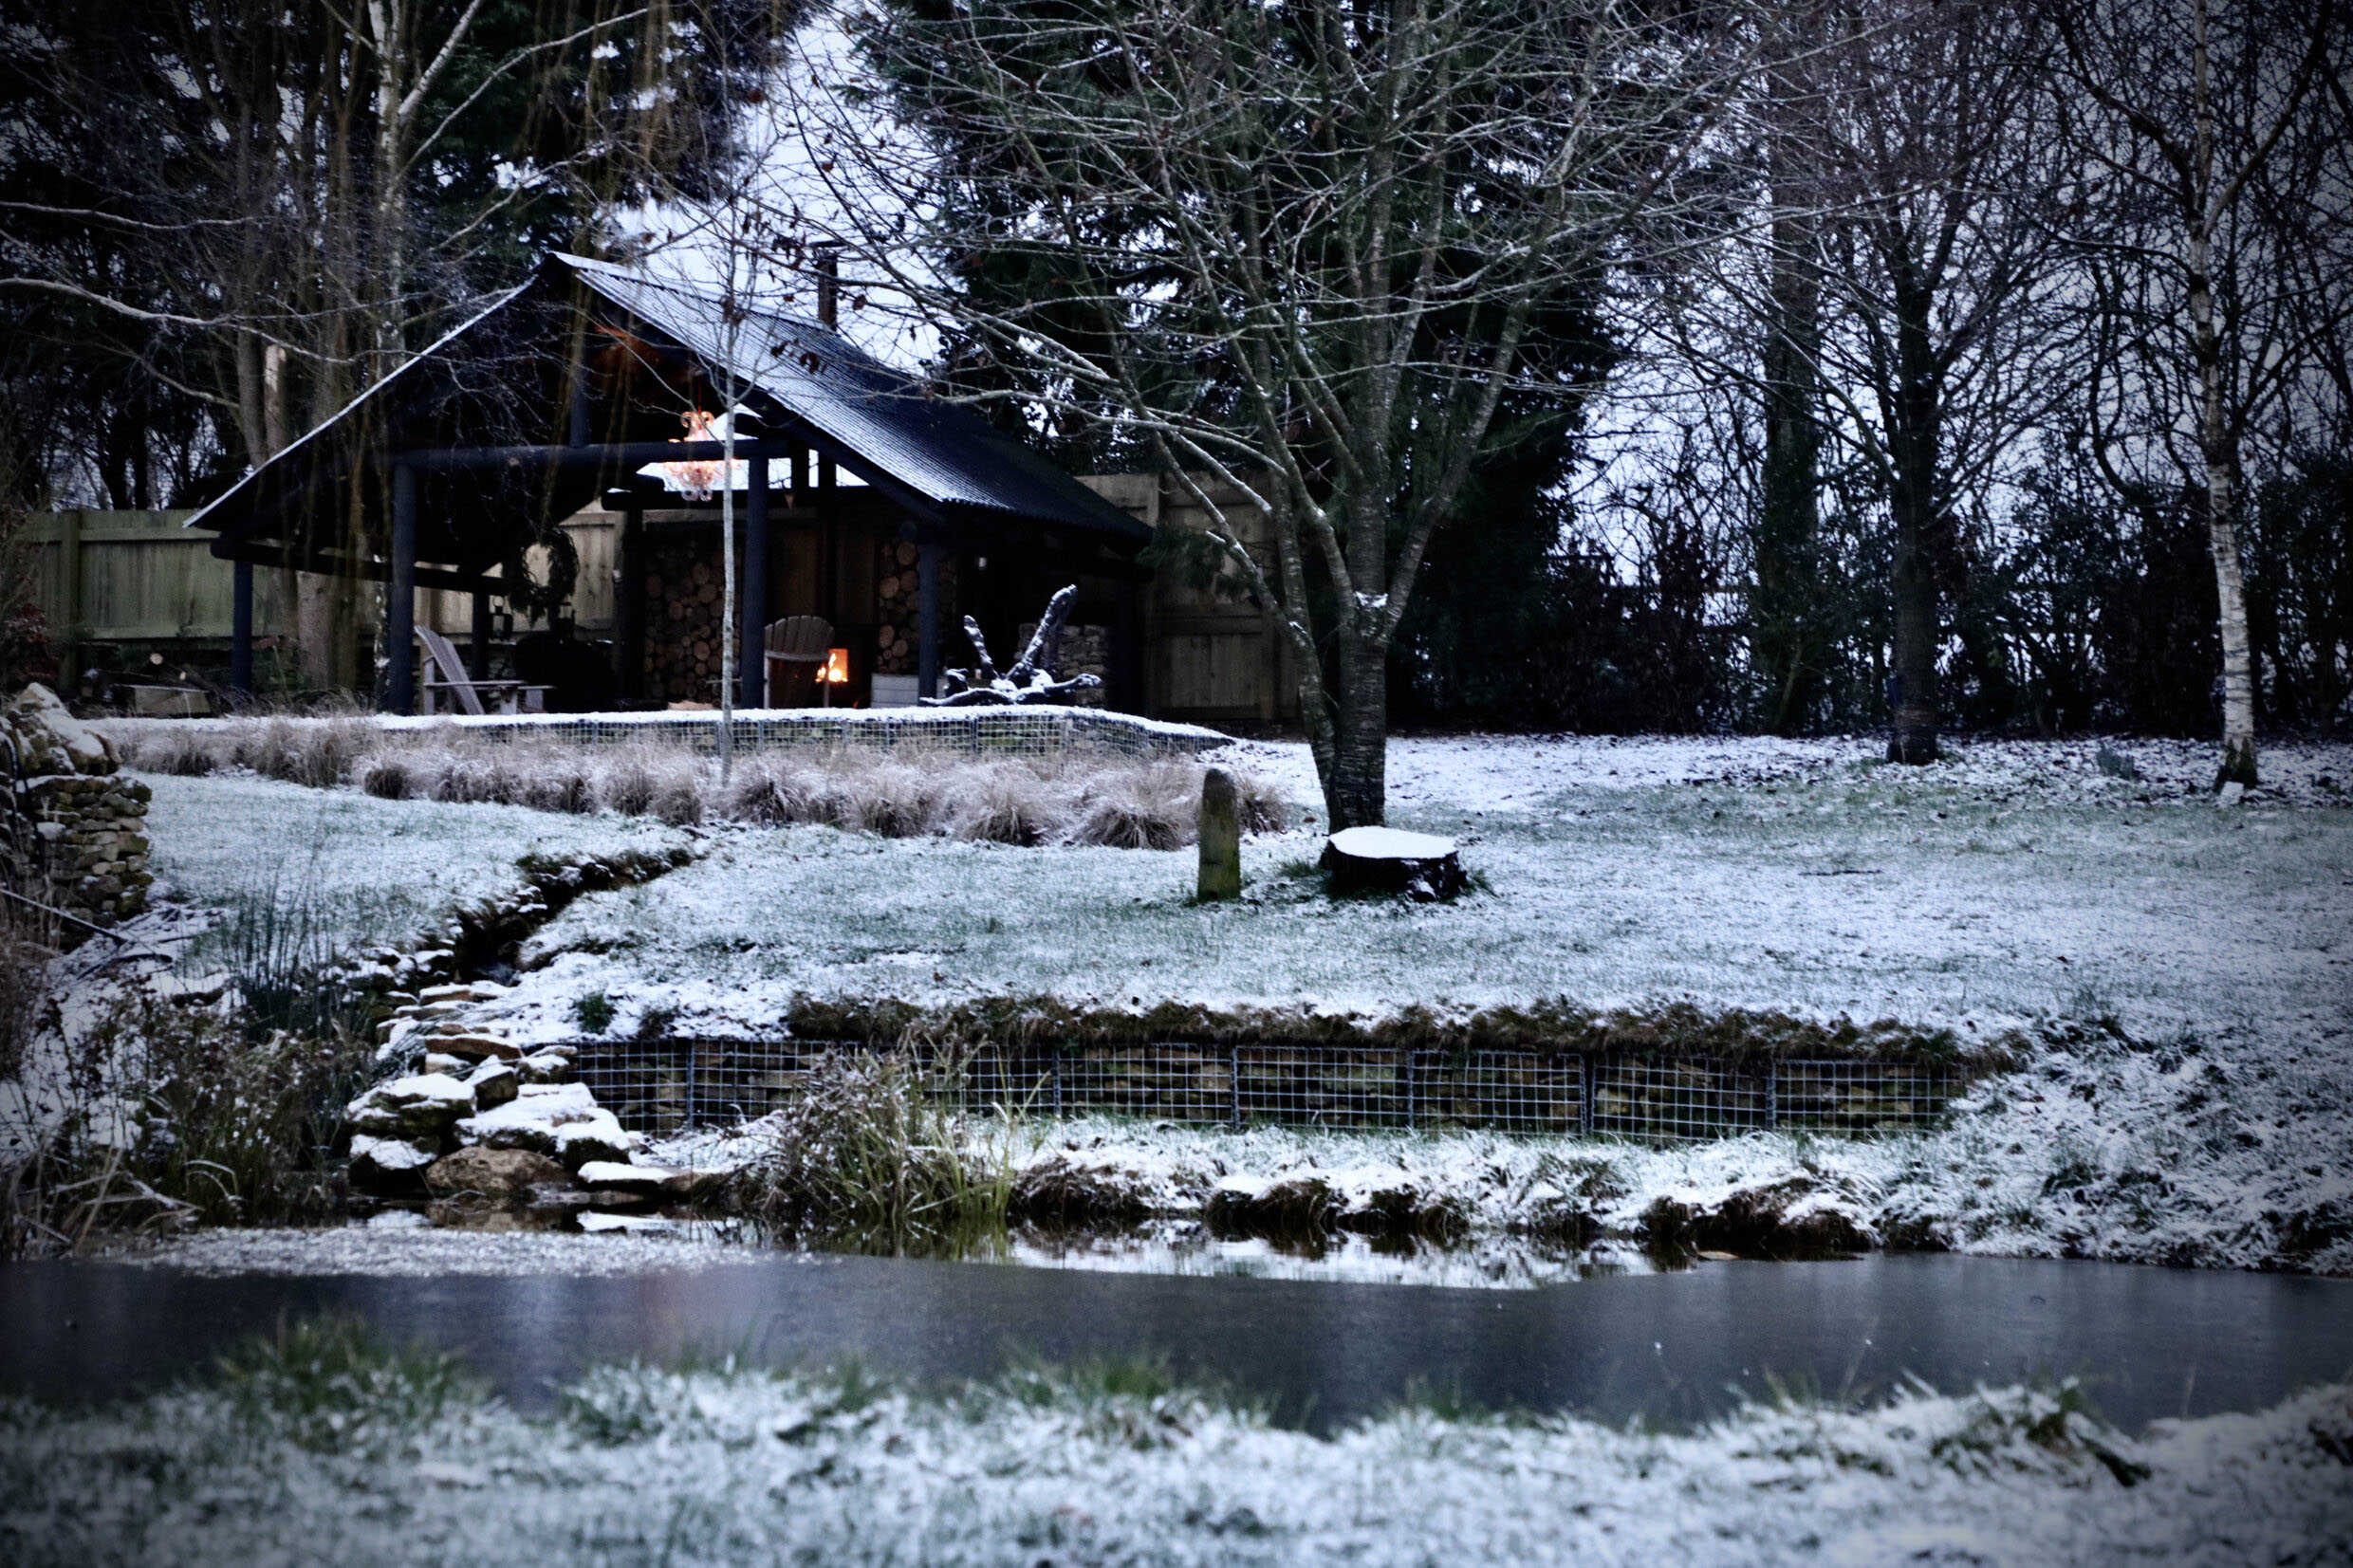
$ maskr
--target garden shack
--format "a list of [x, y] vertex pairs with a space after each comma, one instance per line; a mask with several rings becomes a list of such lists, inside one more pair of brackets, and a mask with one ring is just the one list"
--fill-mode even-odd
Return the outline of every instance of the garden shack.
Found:
[[[233, 567], [232, 680], [250, 690], [254, 572], [383, 584], [380, 642], [370, 615], [347, 629], [385, 651], [380, 700], [389, 711], [416, 711], [424, 687], [416, 627], [449, 629], [476, 679], [511, 672], [531, 655], [558, 674], [550, 705], [574, 710], [715, 702], [720, 671], [722, 492], [734, 492], [741, 707], [763, 706], [763, 628], [790, 617], [817, 618], [827, 629], [825, 676], [811, 700], [844, 706], [904, 704], [938, 692], [941, 668], [970, 662], [960, 621], [974, 617], [1001, 656], [1064, 583], [1079, 585], [1062, 671], [1098, 673], [1108, 707], [1209, 719], [1283, 718], [1281, 655], [1257, 611], [1201, 592], [1157, 593], [1139, 555], [1177, 488], [1144, 474], [1078, 481], [973, 413], [866, 354], [836, 331], [835, 285], [820, 273], [817, 319], [727, 309], [720, 294], [582, 257], [549, 256], [529, 280], [421, 352], [188, 520]], [[734, 466], [717, 438], [732, 421]]]

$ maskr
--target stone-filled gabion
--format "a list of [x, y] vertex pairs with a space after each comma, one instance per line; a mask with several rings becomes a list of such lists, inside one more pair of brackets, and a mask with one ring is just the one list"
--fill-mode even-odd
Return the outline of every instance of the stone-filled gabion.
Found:
[[20, 848], [15, 876], [31, 897], [95, 924], [109, 925], [144, 911], [152, 880], [146, 819], [152, 793], [147, 785], [121, 776], [112, 743], [74, 718], [53, 693], [38, 684], [27, 688], [0, 712], [14, 747], [16, 777], [9, 782], [28, 833]]

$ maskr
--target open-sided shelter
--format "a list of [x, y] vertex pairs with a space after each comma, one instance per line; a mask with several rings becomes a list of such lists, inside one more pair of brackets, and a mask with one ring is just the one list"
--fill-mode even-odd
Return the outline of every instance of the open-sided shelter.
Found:
[[417, 704], [416, 589], [472, 593], [475, 673], [481, 675], [494, 596], [540, 610], [531, 546], [559, 544], [563, 521], [598, 506], [621, 518], [613, 557], [612, 679], [624, 705], [714, 699], [718, 663], [713, 599], [720, 499], [677, 495], [646, 466], [720, 460], [719, 443], [680, 439], [728, 411], [720, 394], [732, 350], [743, 704], [758, 706], [763, 626], [786, 615], [824, 616], [845, 653], [841, 702], [866, 701], [879, 674], [932, 694], [942, 664], [965, 662], [959, 618], [972, 613], [1002, 646], [1063, 582], [1082, 584], [1079, 622], [1099, 628], [1108, 704], [1137, 711], [1145, 707], [1142, 549], [1151, 528], [973, 413], [865, 354], [831, 328], [830, 279], [820, 279], [820, 321], [729, 308], [720, 293], [575, 256], [550, 256], [530, 279], [424, 350], [189, 520], [218, 534], [213, 552], [238, 563], [234, 648], [249, 673], [253, 566], [351, 575], [386, 583], [384, 707], [409, 712]]

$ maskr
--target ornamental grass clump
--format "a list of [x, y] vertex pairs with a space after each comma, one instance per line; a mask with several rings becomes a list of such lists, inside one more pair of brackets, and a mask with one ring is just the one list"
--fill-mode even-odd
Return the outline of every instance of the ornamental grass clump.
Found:
[[1010, 1122], [994, 1123], [992, 1136], [934, 1094], [935, 1081], [954, 1075], [926, 1069], [907, 1054], [843, 1053], [828, 1055], [809, 1073], [800, 1100], [767, 1120], [768, 1148], [737, 1176], [737, 1195], [746, 1208], [773, 1228], [869, 1232], [899, 1240], [1003, 1227], [1014, 1184]]

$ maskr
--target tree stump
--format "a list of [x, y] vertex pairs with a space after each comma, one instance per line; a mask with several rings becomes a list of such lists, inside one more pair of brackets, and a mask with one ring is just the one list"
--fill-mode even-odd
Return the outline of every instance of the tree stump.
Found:
[[1198, 818], [1199, 866], [1196, 896], [1203, 901], [1239, 897], [1241, 890], [1240, 831], [1237, 789], [1232, 776], [1226, 768], [1209, 767], [1204, 774]]
[[1357, 827], [1332, 835], [1321, 859], [1330, 876], [1334, 893], [1400, 893], [1420, 902], [1454, 897], [1468, 885], [1452, 839], [1380, 827]]

